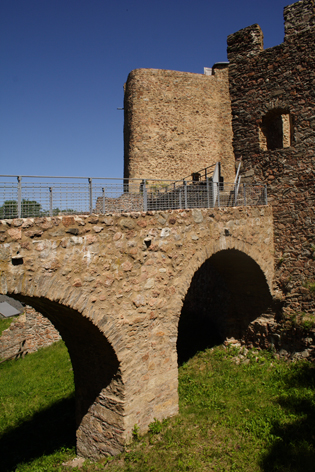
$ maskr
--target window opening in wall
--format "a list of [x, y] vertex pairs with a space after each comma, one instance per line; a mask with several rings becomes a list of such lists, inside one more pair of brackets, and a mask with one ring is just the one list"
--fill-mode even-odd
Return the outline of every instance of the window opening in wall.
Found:
[[261, 126], [259, 129], [259, 135], [260, 149], [265, 150], [272, 150], [286, 148], [291, 146], [292, 136], [292, 122], [290, 114], [286, 111], [279, 109], [275, 110], [272, 110], [263, 117]]

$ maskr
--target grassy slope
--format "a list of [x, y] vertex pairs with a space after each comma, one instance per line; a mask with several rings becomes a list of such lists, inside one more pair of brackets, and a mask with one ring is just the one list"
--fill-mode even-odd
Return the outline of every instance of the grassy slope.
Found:
[[[315, 468], [315, 398], [314, 393], [315, 371], [313, 364], [304, 363], [288, 364], [273, 358], [269, 353], [248, 353], [244, 364], [236, 365], [233, 359], [237, 352], [220, 347], [200, 353], [179, 369], [180, 412], [178, 416], [161, 423], [155, 422], [146, 436], [138, 439], [135, 429], [135, 441], [118, 457], [95, 464], [85, 464], [81, 470], [92, 471], [105, 469], [112, 472], [125, 471], [247, 471], [313, 472]], [[3, 470], [32, 471], [45, 471], [66, 470], [61, 465], [62, 460], [73, 457], [74, 432], [72, 391], [73, 387], [69, 358], [61, 343], [20, 360], [4, 364], [0, 370], [0, 405], [6, 415], [1, 414], [0, 431], [5, 431], [0, 443], [5, 445], [0, 456], [8, 468]], [[34, 429], [40, 431], [40, 442], [34, 438], [28, 439]], [[14, 455], [10, 454], [10, 448], [15, 444]], [[28, 447], [20, 448], [27, 438]], [[48, 365], [51, 370], [47, 376]]]
[[305, 363], [288, 364], [275, 360], [268, 352], [258, 355], [248, 354], [249, 362], [245, 365], [237, 365], [231, 360], [236, 353], [216, 347], [213, 351], [202, 352], [180, 369], [180, 415], [167, 423], [160, 434], [149, 433], [137, 446], [133, 446], [128, 454], [124, 456], [124, 465], [118, 465], [113, 461], [107, 470], [114, 471], [124, 470], [133, 471], [241, 471], [247, 472], [262, 471], [299, 471], [315, 471], [315, 443], [313, 433], [315, 425], [314, 366]]
[[[67, 351], [63, 343], [60, 342], [27, 356], [23, 359], [8, 361], [0, 366], [0, 470], [15, 470], [16, 465], [21, 462], [28, 461], [44, 454], [50, 454], [64, 447], [70, 447], [74, 450], [75, 435], [74, 412], [74, 400], [73, 395], [74, 389], [72, 368]], [[34, 470], [39, 471], [35, 466]]]

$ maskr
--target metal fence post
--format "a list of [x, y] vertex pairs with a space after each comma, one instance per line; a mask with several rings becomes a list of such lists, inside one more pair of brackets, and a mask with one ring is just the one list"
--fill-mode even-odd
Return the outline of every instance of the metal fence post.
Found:
[[179, 188], [179, 208], [182, 209], [182, 190], [183, 189]]
[[49, 216], [53, 216], [53, 198], [52, 187], [49, 187]]
[[210, 208], [210, 191], [209, 180], [206, 176], [206, 183], [207, 199], [207, 208]]
[[105, 214], [105, 189], [103, 186], [102, 191], [102, 213]]
[[234, 206], [237, 206], [237, 198], [238, 196], [237, 185], [234, 185]]
[[220, 183], [218, 182], [216, 183], [217, 187], [217, 195], [218, 207], [220, 207]]
[[90, 178], [88, 178], [89, 188], [89, 212], [91, 215], [93, 211], [92, 190], [92, 179]]
[[148, 209], [147, 200], [147, 192], [146, 183], [144, 179], [143, 184], [143, 189], [142, 187], [143, 193], [143, 204], [144, 210], [146, 213]]
[[246, 206], [246, 185], [244, 182], [243, 187], [243, 194], [244, 202], [244, 206]]
[[22, 177], [20, 176], [17, 177], [18, 183], [18, 204], [17, 208], [18, 212], [18, 218], [21, 218], [21, 214], [22, 214], [21, 210], [22, 192]]
[[187, 189], [187, 184], [186, 180], [183, 181], [184, 189], [184, 208], [187, 209], [188, 207]]
[[172, 203], [172, 209], [176, 209], [176, 184], [174, 181], [173, 188]]
[[214, 186], [212, 178], [209, 178], [209, 194], [210, 206], [212, 209], [215, 205], [216, 198], [215, 195]]
[[268, 202], [267, 189], [267, 185], [265, 183], [264, 190], [265, 203], [267, 206]]

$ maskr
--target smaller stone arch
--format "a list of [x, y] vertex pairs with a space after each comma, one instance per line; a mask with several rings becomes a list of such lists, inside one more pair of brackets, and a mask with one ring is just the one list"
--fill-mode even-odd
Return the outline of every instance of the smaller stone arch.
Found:
[[183, 301], [178, 326], [177, 351], [179, 364], [186, 361], [198, 351], [223, 342], [225, 338], [232, 337], [239, 339], [243, 337], [250, 322], [270, 310], [273, 304], [273, 300], [267, 280], [263, 271], [255, 259], [239, 249], [233, 248], [223, 248], [213, 253], [201, 263], [190, 279], [190, 283]]
[[44, 297], [30, 296], [7, 292], [13, 297], [33, 307], [44, 316], [48, 318], [59, 332], [68, 349], [74, 372], [76, 415], [76, 447], [78, 455], [95, 460], [104, 455], [114, 455], [122, 451], [125, 440], [125, 426], [124, 422], [125, 402], [125, 391], [121, 373], [120, 363], [112, 346], [106, 337], [94, 323], [75, 309]]
[[[273, 244], [272, 240], [268, 240], [258, 248], [257, 246], [250, 243], [245, 239], [238, 239], [227, 236], [223, 236], [218, 239], [211, 241], [211, 243], [204, 246], [194, 255], [181, 278], [182, 282], [178, 288], [176, 299], [174, 301], [176, 307], [180, 307], [179, 312], [182, 306], [182, 302], [191, 284], [192, 279], [194, 275], [202, 265], [205, 262], [215, 254], [223, 250], [231, 249], [239, 251], [247, 255], [255, 261], [260, 268], [266, 280], [270, 293], [273, 293], [274, 267]], [[174, 316], [179, 316], [178, 313]]]

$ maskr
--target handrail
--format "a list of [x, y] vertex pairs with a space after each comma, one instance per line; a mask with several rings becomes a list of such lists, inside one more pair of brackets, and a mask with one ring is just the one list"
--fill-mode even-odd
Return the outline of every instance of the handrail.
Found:
[[241, 161], [238, 166], [234, 183], [234, 203], [236, 207], [237, 205], [237, 201], [238, 195], [241, 179], [240, 171], [241, 165]]
[[0, 179], [1, 177], [10, 178], [17, 178], [15, 179], [23, 178], [56, 179], [75, 179], [90, 180], [88, 179], [95, 180], [106, 180], [113, 181], [111, 180], [122, 181], [120, 180], [129, 181], [127, 182], [132, 181], [139, 182], [151, 180], [163, 182], [169, 182], [171, 183], [175, 181], [171, 179], [169, 179], [135, 178], [119, 178], [103, 177], [69, 176], [62, 176], [28, 175], [18, 175], [12, 174], [10, 175], [0, 174]]
[[234, 179], [234, 184], [236, 184], [238, 180], [239, 175], [241, 166], [241, 162], [240, 162], [237, 169], [235, 180]]
[[[205, 180], [208, 176], [208, 169], [210, 169], [214, 168], [217, 164], [218, 163], [215, 163], [198, 171], [193, 173], [194, 174], [198, 174], [202, 175], [202, 173], [205, 173]], [[185, 180], [186, 181], [193, 176], [191, 174], [185, 177], [174, 181], [174, 183], [181, 182]]]

